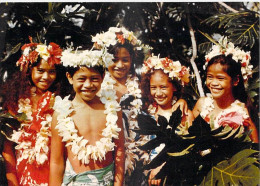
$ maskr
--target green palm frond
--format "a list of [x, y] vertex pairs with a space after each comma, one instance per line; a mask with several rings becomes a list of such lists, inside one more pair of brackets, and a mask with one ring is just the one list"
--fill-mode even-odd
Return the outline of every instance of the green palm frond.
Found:
[[242, 11], [235, 13], [221, 14], [215, 15], [208, 18], [201, 23], [205, 23], [211, 25], [209, 26], [217, 25], [218, 23], [218, 28], [224, 28], [226, 33], [234, 44], [241, 45], [241, 46], [248, 45], [249, 45], [251, 49], [255, 43], [256, 40], [259, 39], [259, 16], [260, 15], [255, 12], [247, 11]]

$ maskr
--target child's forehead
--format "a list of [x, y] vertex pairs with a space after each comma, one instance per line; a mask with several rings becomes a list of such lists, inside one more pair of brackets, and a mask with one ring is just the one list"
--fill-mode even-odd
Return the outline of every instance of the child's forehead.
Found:
[[94, 76], [101, 75], [97, 70], [91, 67], [87, 67], [83, 66], [85, 67], [80, 67], [75, 73], [74, 75], [81, 75], [90, 76]]

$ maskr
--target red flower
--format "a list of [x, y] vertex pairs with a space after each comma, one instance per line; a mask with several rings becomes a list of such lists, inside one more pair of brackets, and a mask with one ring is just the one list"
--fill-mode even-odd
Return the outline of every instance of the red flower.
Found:
[[30, 62], [33, 63], [37, 61], [39, 53], [35, 51], [31, 51], [33, 52], [30, 52], [28, 57]]
[[62, 49], [55, 43], [52, 42], [48, 45], [52, 46], [49, 48], [48, 46], [48, 51], [50, 55], [49, 60], [48, 58], [48, 62], [50, 65], [59, 64], [60, 64], [60, 60], [61, 62], [60, 58], [62, 54]]
[[119, 43], [124, 44], [125, 42], [125, 40], [122, 34], [116, 33], [117, 38], [119, 42]]
[[240, 65], [242, 65], [242, 67], [246, 67], [246, 62], [244, 62]]

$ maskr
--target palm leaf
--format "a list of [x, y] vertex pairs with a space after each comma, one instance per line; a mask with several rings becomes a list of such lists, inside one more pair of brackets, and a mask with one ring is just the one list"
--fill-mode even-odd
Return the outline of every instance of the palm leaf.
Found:
[[218, 24], [218, 28], [225, 28], [230, 40], [231, 40], [234, 44], [243, 46], [245, 45], [249, 45], [251, 49], [255, 43], [256, 39], [259, 39], [259, 14], [252, 12], [244, 11], [240, 11], [236, 13], [220, 14], [212, 16], [206, 19], [202, 22], [208, 24], [212, 26]]
[[236, 154], [229, 160], [225, 160], [212, 167], [211, 171], [209, 172], [201, 184], [202, 185], [217, 185], [215, 184], [224, 185], [258, 185], [259, 183], [259, 176], [260, 172], [258, 167], [255, 165], [257, 162], [257, 158], [255, 157], [250, 157], [254, 154], [259, 152], [251, 149], [245, 149]]

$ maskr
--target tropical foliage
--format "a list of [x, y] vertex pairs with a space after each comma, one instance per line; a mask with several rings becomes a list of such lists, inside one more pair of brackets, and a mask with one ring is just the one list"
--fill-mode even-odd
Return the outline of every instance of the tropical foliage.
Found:
[[[14, 72], [20, 69], [14, 67], [21, 54], [20, 47], [25, 43], [29, 42], [28, 36], [32, 36], [35, 42], [54, 42], [58, 44], [63, 48], [73, 44], [74, 47], [82, 46], [86, 48], [92, 48], [91, 36], [99, 32], [108, 30], [109, 27], [119, 25], [124, 26], [128, 29], [133, 31], [144, 44], [149, 44], [153, 49], [151, 52], [162, 57], [168, 57], [174, 60], [178, 60], [183, 64], [189, 67], [194, 75], [189, 86], [185, 87], [185, 93], [184, 97], [188, 102], [191, 110], [197, 99], [207, 91], [204, 85], [205, 78], [203, 68], [205, 60], [205, 55], [209, 50], [213, 43], [218, 40], [221, 36], [227, 36], [229, 41], [231, 41], [246, 51], [251, 51], [251, 63], [254, 65], [255, 71], [247, 89], [248, 93], [256, 109], [259, 110], [259, 74], [258, 70], [259, 60], [259, 10], [260, 4], [257, 2], [230, 2], [226, 3], [214, 2], [205, 3], [203, 2], [189, 2], [131, 3], [127, 2], [113, 3], [88, 3], [84, 2], [76, 3], [62, 2], [50, 3], [9, 3], [0, 3], [0, 86]], [[202, 148], [201, 143], [194, 142], [195, 139], [201, 139], [201, 136], [189, 129], [194, 138], [191, 144], [191, 139], [184, 139], [173, 134], [174, 128], [171, 131], [165, 131], [168, 136], [163, 139], [157, 139], [156, 145], [161, 140], [165, 140], [170, 143], [174, 140], [185, 142], [180, 147], [178, 145], [178, 150], [189, 150], [199, 146], [197, 150]], [[160, 118], [161, 126], [151, 129], [156, 131], [162, 135], [165, 127], [165, 119]], [[169, 156], [166, 152], [175, 152], [176, 149], [167, 149], [161, 157], [174, 158], [183, 158], [184, 155], [179, 157]], [[204, 136], [216, 142], [221, 142], [211, 132], [209, 136]], [[240, 144], [245, 144], [242, 137], [238, 138], [233, 137], [230, 143], [238, 140]], [[192, 159], [200, 156], [193, 151], [193, 156], [184, 154], [191, 157], [186, 160], [194, 161]], [[215, 170], [224, 170], [220, 168], [224, 164], [217, 164], [220, 160], [213, 165], [217, 168]], [[195, 131], [203, 132], [201, 127], [197, 124], [194, 128]], [[158, 162], [154, 161], [149, 166], [155, 166], [161, 161], [158, 156]], [[193, 181], [197, 183], [201, 182], [202, 176], [198, 176], [198, 179]], [[182, 175], [179, 171], [180, 179], [186, 178], [186, 173]], [[239, 155], [239, 157], [245, 157], [251, 153], [249, 151], [247, 155]], [[202, 119], [197, 119], [196, 123], [202, 122]], [[142, 64], [142, 60], [137, 65], [139, 68]], [[208, 166], [206, 172], [210, 171], [211, 166]], [[177, 161], [180, 163], [175, 166], [181, 166], [182, 161]], [[178, 112], [173, 117], [179, 118]], [[198, 169], [199, 164], [192, 164]], [[209, 176], [204, 181], [212, 180]], [[253, 162], [248, 168], [251, 170]], [[146, 118], [148, 124], [151, 120]], [[148, 149], [149, 145], [142, 147]], [[185, 182], [192, 182], [192, 180], [186, 180]], [[210, 133], [209, 129], [205, 128], [206, 131]], [[193, 174], [191, 170], [186, 172]], [[166, 182], [174, 180], [167, 179]], [[219, 132], [224, 135], [219, 128]], [[194, 146], [189, 146], [192, 144], [197, 144]], [[191, 179], [196, 177], [190, 176]], [[208, 145], [205, 141], [204, 145]]]
[[156, 122], [154, 118], [144, 113], [138, 115], [138, 119], [140, 130], [136, 131], [141, 134], [148, 135], [156, 135], [156, 137], [139, 148], [143, 149], [149, 153], [162, 144], [164, 144], [163, 148], [148, 165], [144, 165], [144, 169], [153, 169], [165, 163], [156, 177], [156, 179], [162, 179], [162, 185], [210, 185], [214, 185], [218, 183], [222, 185], [257, 185], [258, 181], [258, 176], [260, 172], [258, 166], [258, 158], [257, 153], [259, 152], [251, 149], [253, 148], [257, 148], [256, 144], [252, 144], [247, 134], [239, 134], [240, 128], [235, 130], [229, 127], [220, 127], [214, 130], [212, 130], [207, 122], [200, 116], [196, 118], [188, 130], [189, 134], [185, 135], [178, 135], [178, 127], [181, 122], [181, 111], [179, 110], [173, 112], [168, 123], [166, 118], [162, 116], [158, 116], [158, 122]]

